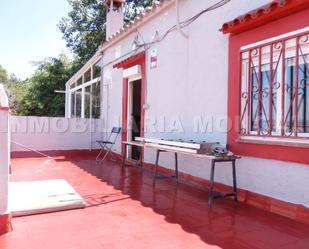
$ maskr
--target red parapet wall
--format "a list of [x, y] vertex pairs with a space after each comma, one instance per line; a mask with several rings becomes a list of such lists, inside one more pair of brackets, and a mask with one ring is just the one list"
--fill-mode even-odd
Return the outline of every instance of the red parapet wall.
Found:
[[11, 109], [8, 107], [4, 107], [0, 106], [0, 111], [9, 111]]

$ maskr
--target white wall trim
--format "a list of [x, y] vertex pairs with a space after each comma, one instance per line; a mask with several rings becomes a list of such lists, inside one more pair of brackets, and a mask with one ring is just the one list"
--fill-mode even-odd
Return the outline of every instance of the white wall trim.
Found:
[[242, 51], [259, 46], [263, 45], [264, 44], [272, 42], [286, 38], [292, 36], [296, 35], [309, 31], [309, 26], [307, 26], [307, 27], [290, 32], [277, 36], [266, 39], [255, 43], [250, 44], [243, 46], [242, 46], [240, 50]]
[[286, 138], [272, 137], [267, 137], [249, 136], [241, 136], [239, 137], [240, 141], [246, 141], [259, 142], [264, 143], [262, 142], [273, 143], [277, 143], [289, 145], [302, 145], [309, 146], [309, 139]]

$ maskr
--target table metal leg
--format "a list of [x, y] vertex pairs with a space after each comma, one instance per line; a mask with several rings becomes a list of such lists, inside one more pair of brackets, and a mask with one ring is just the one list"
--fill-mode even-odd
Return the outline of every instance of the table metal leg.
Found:
[[211, 170], [210, 183], [209, 192], [208, 207], [211, 208], [212, 206], [213, 193], [214, 181], [215, 166], [215, 162], [213, 159], [211, 162]]
[[236, 163], [234, 159], [232, 162], [233, 178], [233, 183], [234, 199], [235, 203], [237, 203], [238, 202], [237, 197], [237, 187], [236, 172]]
[[140, 148], [140, 156], [138, 162], [138, 166], [141, 168], [143, 168], [143, 159], [142, 152], [142, 148]]
[[178, 169], [178, 155], [175, 151], [175, 176], [177, 183], [178, 181], [178, 176], [179, 178]]
[[127, 146], [125, 143], [124, 148], [124, 149], [122, 161], [122, 168], [124, 168], [125, 167], [126, 159]]
[[155, 184], [157, 176], [157, 169], [159, 161], [160, 151], [161, 150], [157, 150], [156, 156], [155, 167], [154, 174], [153, 183]]

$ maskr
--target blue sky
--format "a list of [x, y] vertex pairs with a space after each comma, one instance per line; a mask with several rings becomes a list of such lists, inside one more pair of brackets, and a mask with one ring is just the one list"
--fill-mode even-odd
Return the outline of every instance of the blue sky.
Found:
[[70, 54], [66, 48], [64, 39], [62, 41], [62, 35], [57, 26], [60, 19], [70, 11], [70, 7], [66, 0], [0, 0], [0, 64], [11, 73], [15, 73], [17, 77], [24, 79], [33, 73], [34, 68], [31, 64], [32, 61], [39, 61], [47, 57], [56, 56], [63, 52]]

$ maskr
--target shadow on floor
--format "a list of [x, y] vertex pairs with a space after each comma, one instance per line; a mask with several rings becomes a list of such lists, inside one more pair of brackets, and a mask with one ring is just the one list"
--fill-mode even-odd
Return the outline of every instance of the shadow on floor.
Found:
[[237, 248], [242, 249], [286, 249], [290, 248], [297, 249], [309, 249], [309, 226], [288, 219], [244, 204], [239, 204], [236, 208], [232, 200], [224, 199], [215, 200], [212, 210], [207, 208], [207, 192], [203, 191], [199, 189], [169, 180], [161, 180], [154, 186], [152, 182], [152, 172], [148, 170], [144, 170], [136, 168], [128, 168], [122, 169], [120, 165], [115, 163], [110, 162], [98, 163], [92, 160], [71, 161], [84, 171], [119, 190], [128, 197], [114, 196], [103, 196], [97, 195], [91, 196], [84, 196], [89, 206], [104, 205], [114, 202], [119, 202], [129, 198], [138, 201], [144, 206], [150, 208], [157, 213], [164, 216], [166, 222], [170, 223], [179, 224], [186, 232], [196, 234], [202, 240], [208, 244], [218, 246], [223, 249]]

